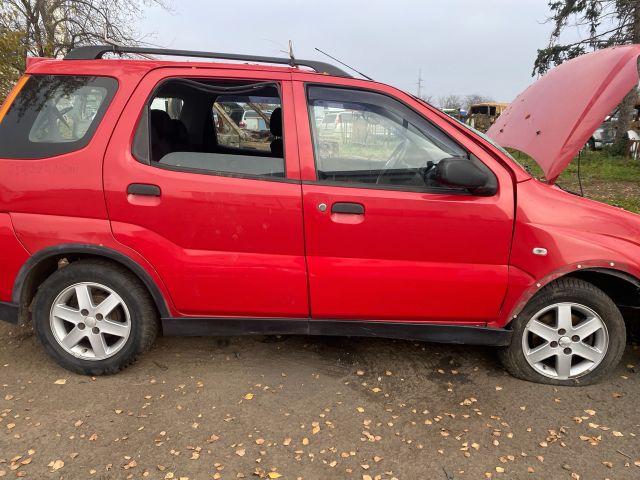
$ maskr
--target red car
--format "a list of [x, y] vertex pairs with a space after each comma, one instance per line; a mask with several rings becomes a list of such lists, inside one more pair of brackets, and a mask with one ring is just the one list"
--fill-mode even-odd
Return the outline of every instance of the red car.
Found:
[[[113, 373], [129, 365], [162, 332], [166, 335], [292, 334], [370, 336], [496, 346], [507, 370], [522, 379], [559, 385], [589, 384], [607, 377], [620, 360], [627, 340], [621, 307], [640, 307], [640, 216], [567, 193], [552, 183], [622, 97], [638, 83], [639, 45], [598, 51], [561, 65], [523, 93], [487, 132], [498, 143], [526, 152], [540, 163], [548, 182], [535, 181], [505, 150], [429, 105], [388, 85], [353, 78], [330, 64], [299, 60], [288, 66], [258, 66], [254, 63], [288, 64], [290, 59], [133, 48], [85, 47], [72, 51], [64, 60], [30, 59], [28, 70], [0, 111], [0, 318], [14, 322], [32, 320], [35, 332], [49, 354], [66, 369], [90, 375]], [[234, 126], [222, 103], [270, 106], [269, 135], [253, 136]], [[117, 52], [243, 60], [246, 64], [102, 59], [104, 52]], [[324, 117], [348, 111], [353, 116], [347, 133], [322, 130]]]

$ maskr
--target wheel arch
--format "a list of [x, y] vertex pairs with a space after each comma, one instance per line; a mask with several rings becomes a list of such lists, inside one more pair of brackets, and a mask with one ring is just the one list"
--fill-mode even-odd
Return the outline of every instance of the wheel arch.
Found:
[[65, 258], [70, 262], [82, 259], [94, 258], [107, 259], [128, 269], [141, 281], [149, 293], [161, 317], [171, 317], [170, 311], [164, 296], [156, 283], [141, 265], [126, 255], [111, 248], [97, 245], [85, 244], [64, 244], [46, 248], [35, 253], [22, 265], [15, 279], [12, 294], [12, 302], [19, 307], [19, 322], [23, 323], [28, 319], [29, 307], [39, 286], [45, 279], [59, 268], [59, 262]]
[[563, 278], [578, 278], [592, 284], [607, 294], [623, 313], [625, 320], [629, 320], [629, 311], [636, 311], [640, 314], [640, 279], [629, 273], [619, 269], [604, 267], [595, 266], [583, 268], [573, 269], [569, 271], [565, 270], [553, 273], [535, 283], [523, 293], [510, 314], [508, 323], [517, 317], [531, 299], [543, 288]]

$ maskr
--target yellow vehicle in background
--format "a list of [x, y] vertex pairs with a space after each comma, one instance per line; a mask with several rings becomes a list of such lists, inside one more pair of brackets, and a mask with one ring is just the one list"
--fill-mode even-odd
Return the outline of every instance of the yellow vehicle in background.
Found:
[[473, 128], [482, 132], [486, 132], [502, 112], [507, 108], [509, 104], [505, 102], [484, 102], [471, 105], [469, 108], [468, 116], [465, 122]]

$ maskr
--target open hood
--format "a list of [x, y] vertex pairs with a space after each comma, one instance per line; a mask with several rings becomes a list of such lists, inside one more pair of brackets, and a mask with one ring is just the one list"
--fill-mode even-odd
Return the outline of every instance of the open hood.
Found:
[[548, 182], [553, 183], [604, 120], [639, 81], [637, 60], [640, 55], [640, 44], [604, 49], [575, 58], [551, 70], [519, 95], [497, 119], [486, 134], [502, 146], [517, 149], [532, 157], [540, 165]]

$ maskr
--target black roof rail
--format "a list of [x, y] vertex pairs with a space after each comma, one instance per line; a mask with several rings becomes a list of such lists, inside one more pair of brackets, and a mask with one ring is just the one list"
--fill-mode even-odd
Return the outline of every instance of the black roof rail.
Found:
[[348, 73], [333, 65], [323, 62], [312, 60], [291, 59], [287, 58], [211, 52], [166, 49], [141, 47], [134, 47], [107, 45], [101, 45], [99, 46], [86, 46], [78, 47], [70, 51], [64, 58], [64, 60], [88, 60], [99, 59], [106, 53], [124, 53], [192, 57], [207, 58], [262, 63], [286, 64], [293, 67], [298, 66], [304, 66], [312, 69], [319, 73], [325, 73], [336, 76], [351, 77]]

